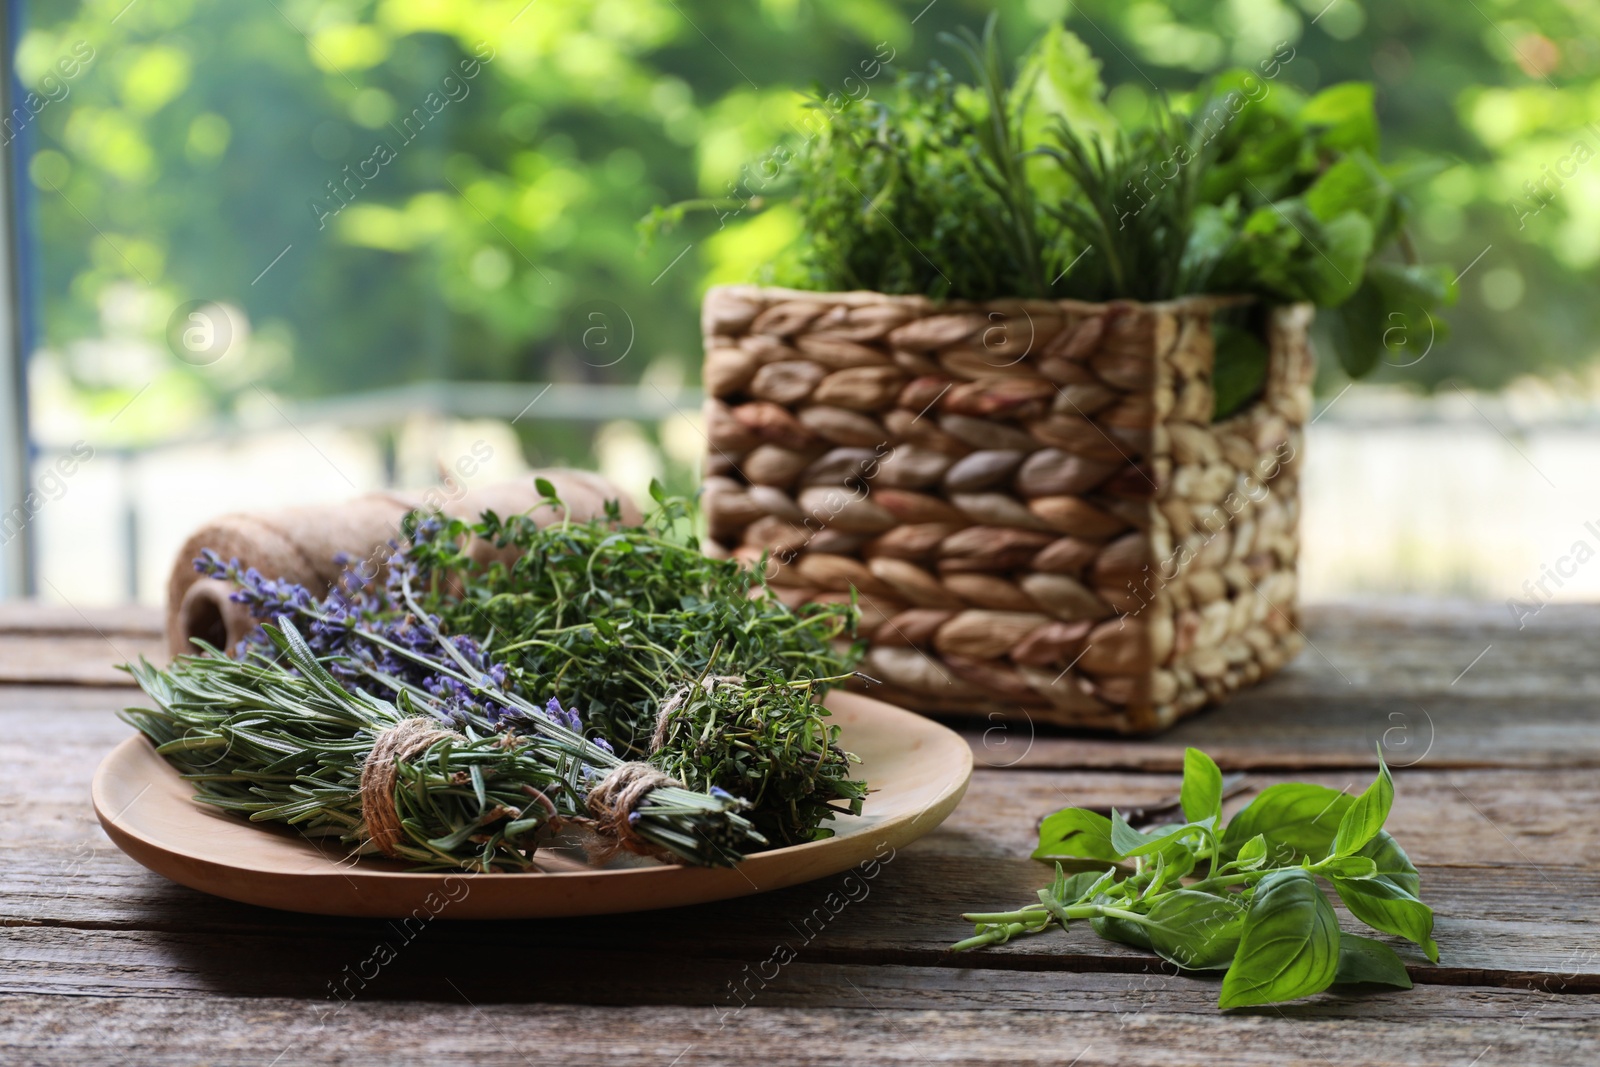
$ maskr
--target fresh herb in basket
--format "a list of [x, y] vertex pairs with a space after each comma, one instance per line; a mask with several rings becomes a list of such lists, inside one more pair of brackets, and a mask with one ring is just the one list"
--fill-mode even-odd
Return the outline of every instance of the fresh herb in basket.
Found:
[[[526, 517], [485, 515], [476, 525], [420, 513], [409, 516], [382, 586], [350, 575], [322, 602], [297, 585], [275, 581], [208, 552], [196, 568], [239, 587], [233, 596], [266, 623], [296, 620], [306, 631], [310, 649], [352, 693], [361, 687], [425, 704], [440, 721], [518, 737], [544, 722], [507, 714], [497, 692], [528, 707], [549, 707], [567, 732], [610, 755], [641, 762], [691, 790], [741, 798], [754, 831], [774, 846], [831, 836], [824, 822], [837, 813], [859, 813], [866, 786], [851, 776], [851, 762], [819, 701], [848, 674], [858, 650], [834, 647], [853, 626], [854, 609], [847, 605], [790, 610], [768, 593], [758, 571], [705, 557], [684, 530], [692, 524], [691, 505], [652, 488], [658, 506], [635, 528], [615, 521], [560, 522], [542, 529]], [[470, 540], [494, 542], [500, 559], [483, 568], [464, 549]], [[264, 629], [242, 651], [270, 662], [278, 651]], [[564, 512], [552, 486], [540, 480], [546, 503]], [[208, 661], [194, 660], [184, 670], [209, 671]]]
[[1034, 858], [1088, 861], [1112, 865], [1067, 876], [1058, 861], [1054, 882], [1038, 892], [1038, 902], [1011, 912], [966, 914], [976, 925], [975, 935], [952, 946], [956, 951], [1003, 943], [1014, 937], [1086, 921], [1102, 937], [1148, 949], [1186, 971], [1225, 970], [1218, 1005], [1224, 1009], [1294, 1000], [1340, 984], [1372, 983], [1408, 988], [1412, 985], [1401, 958], [1385, 943], [1343, 931], [1319, 880], [1330, 885], [1352, 915], [1374, 929], [1412, 941], [1437, 963], [1432, 910], [1419, 900], [1420, 876], [1401, 847], [1383, 828], [1393, 800], [1393, 782], [1379, 750], [1379, 776], [1356, 798], [1319, 785], [1298, 783], [1270, 786], [1225, 824], [1221, 817], [1222, 775], [1208, 755], [1192, 748], [1186, 749], [1181, 794], [1183, 822], [1136, 831], [1115, 810], [1109, 818], [1085, 809], [1067, 808], [1044, 819]]
[[[1456, 297], [1449, 269], [1422, 265], [1405, 231], [1411, 188], [1435, 168], [1382, 163], [1371, 84], [1340, 83], [1307, 97], [1280, 77], [1295, 55], [1286, 43], [1252, 70], [1225, 71], [1191, 94], [1157, 102], [1147, 119], [1124, 126], [1106, 109], [1098, 62], [1077, 38], [1059, 26], [1041, 37], [1007, 80], [991, 17], [982, 36], [946, 37], [974, 78], [965, 86], [936, 63], [928, 73], [901, 73], [880, 92], [841, 104], [815, 101], [819, 129], [786, 155], [783, 175], [750, 209], [788, 202], [802, 221], [797, 246], [776, 264], [774, 283], [819, 291], [869, 290], [946, 299], [1048, 298], [1161, 300], [1196, 293], [1250, 294], [1270, 304], [1308, 301], [1326, 310], [1341, 364], [1353, 378], [1374, 370], [1396, 325], [1441, 330], [1430, 314]], [[1260, 316], [1238, 315], [1217, 335], [1217, 418], [1231, 414], [1260, 391], [1267, 363]], [[659, 209], [643, 225], [648, 235], [683, 218], [681, 209]]]

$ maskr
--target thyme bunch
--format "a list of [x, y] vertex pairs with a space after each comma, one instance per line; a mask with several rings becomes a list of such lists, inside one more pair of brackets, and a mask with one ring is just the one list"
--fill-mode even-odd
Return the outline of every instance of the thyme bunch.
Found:
[[[694, 789], [723, 789], [752, 802], [750, 818], [775, 846], [831, 836], [823, 822], [838, 813], [859, 813], [866, 786], [849, 775], [854, 757], [844, 751], [820, 701], [829, 689], [848, 676], [861, 650], [848, 642], [856, 613], [850, 605], [812, 605], [793, 611], [772, 596], [758, 570], [703, 556], [693, 535], [694, 505], [652, 487], [655, 506], [638, 526], [621, 526], [614, 521], [560, 522], [542, 528], [525, 516], [484, 515], [478, 523], [410, 517], [403, 560], [418, 576], [421, 611], [437, 614], [447, 631], [480, 641], [516, 691], [550, 695], [581, 715], [583, 728], [628, 758], [645, 759]], [[485, 567], [474, 561], [468, 547], [475, 538], [504, 551]], [[546, 482], [547, 503], [562, 508]]]

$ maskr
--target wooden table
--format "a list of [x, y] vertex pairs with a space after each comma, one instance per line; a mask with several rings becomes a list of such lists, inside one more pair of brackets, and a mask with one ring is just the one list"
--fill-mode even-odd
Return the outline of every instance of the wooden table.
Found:
[[[159, 649], [155, 616], [135, 610], [89, 613], [38, 606], [0, 606], [0, 801], [5, 805], [0, 1063], [66, 1063], [655, 1064], [911, 1063], [1460, 1065], [1600, 1064], [1600, 690], [1600, 607], [1548, 607], [1519, 632], [1503, 605], [1424, 604], [1400, 607], [1328, 606], [1308, 612], [1309, 647], [1282, 677], [1153, 741], [1072, 737], [979, 723], [968, 732], [980, 765], [964, 803], [941, 829], [895, 855], [862, 895], [833, 913], [823, 906], [844, 877], [719, 905], [594, 920], [498, 923], [434, 922], [405, 938], [391, 923], [314, 918], [234, 904], [173, 885], [137, 866], [108, 843], [88, 806], [88, 783], [99, 758], [130, 731], [111, 712], [134, 699], [110, 664]], [[961, 910], [1027, 903], [1047, 872], [1026, 858], [1037, 818], [1064, 805], [1139, 806], [1173, 794], [1184, 745], [1199, 745], [1261, 785], [1289, 777], [1360, 789], [1369, 778], [1378, 740], [1397, 770], [1392, 829], [1419, 865], [1443, 957], [1436, 967], [1402, 946], [1417, 988], [1383, 995], [1324, 995], [1294, 1006], [1219, 1014], [1216, 982], [1171, 975], [1146, 956], [1073, 929], [958, 957], [944, 947], [968, 932]], [[388, 941], [396, 956], [347, 1004], [329, 991]]]

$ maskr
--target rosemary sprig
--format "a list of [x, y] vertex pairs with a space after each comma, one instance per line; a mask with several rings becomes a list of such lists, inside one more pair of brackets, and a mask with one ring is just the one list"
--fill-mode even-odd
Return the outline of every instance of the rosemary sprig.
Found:
[[[241, 662], [216, 654], [180, 658], [167, 670], [143, 662], [127, 667], [157, 707], [123, 712], [198, 789], [197, 799], [259, 821], [283, 821], [312, 836], [337, 836], [361, 855], [377, 852], [368, 835], [361, 788], [361, 769], [378, 736], [410, 717], [445, 719], [443, 701], [396, 680], [394, 703], [343, 683], [318, 659], [290, 621], [284, 620], [262, 628], [280, 660], [257, 654]], [[456, 720], [460, 735], [434, 741], [421, 754], [397, 761], [398, 779], [393, 798], [402, 834], [395, 854], [427, 868], [528, 869], [536, 849], [561, 820], [587, 817], [589, 793], [623, 761], [485, 678], [472, 679], [474, 691], [510, 712], [522, 730], [497, 729], [485, 719]], [[631, 821], [637, 837], [691, 864], [731, 865], [762, 838], [739, 812], [745, 805], [729, 795], [708, 795], [674, 787], [652, 789], [634, 810]], [[443, 675], [465, 678], [442, 660], [408, 648], [407, 657]], [[393, 645], [379, 634], [357, 630], [358, 638]]]

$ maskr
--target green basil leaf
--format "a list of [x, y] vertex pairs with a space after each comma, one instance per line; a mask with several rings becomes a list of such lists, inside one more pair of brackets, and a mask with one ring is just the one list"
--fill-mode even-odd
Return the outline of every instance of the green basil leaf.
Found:
[[1111, 844], [1124, 857], [1139, 854], [1144, 854], [1144, 850], [1154, 845], [1151, 851], [1159, 850], [1160, 839], [1134, 829], [1130, 826], [1120, 812], [1113, 809], [1110, 819]]
[[1404, 850], [1387, 831], [1381, 831], [1357, 854], [1372, 859], [1376, 867], [1375, 877], [1388, 881], [1411, 896], [1420, 898], [1420, 876]]
[[1224, 859], [1232, 859], [1244, 843], [1259, 834], [1265, 838], [1272, 865], [1286, 865], [1307, 858], [1317, 861], [1328, 856], [1340, 820], [1354, 798], [1329, 788], [1305, 783], [1284, 783], [1264, 789], [1252, 802], [1233, 817], [1222, 836]]
[[1194, 824], [1220, 815], [1223, 787], [1222, 773], [1214, 761], [1205, 753], [1198, 749], [1190, 747], [1185, 749], [1183, 775], [1180, 793], [1181, 808], [1186, 819]]
[[1076, 873], [1070, 876], [1061, 877], [1060, 868], [1057, 864], [1058, 882], [1052, 889], [1052, 894], [1065, 904], [1077, 903], [1089, 895], [1091, 890], [1099, 890], [1101, 881], [1107, 876], [1101, 872], [1093, 870]]
[[1241, 870], [1253, 870], [1262, 866], [1267, 858], [1268, 846], [1265, 836], [1261, 834], [1257, 834], [1238, 849], [1233, 862], [1236, 867]]
[[1293, 1000], [1322, 991], [1331, 984], [1337, 971], [1340, 933], [1335, 912], [1311, 875], [1301, 868], [1270, 874], [1259, 883], [1245, 920], [1237, 954], [1223, 981], [1219, 1004], [1220, 1009]]
[[[1115, 809], [1111, 817], [1112, 845], [1119, 850], [1124, 858], [1129, 858], [1181, 851], [1188, 851], [1187, 846], [1175, 839], [1179, 835], [1196, 828], [1191, 823], [1167, 824], [1154, 827], [1147, 831], [1134, 830]], [[1169, 861], [1176, 859], [1176, 855], [1168, 855]]]
[[1422, 947], [1430, 960], [1436, 963], [1439, 958], [1438, 947], [1432, 936], [1433, 916], [1432, 909], [1386, 878], [1345, 879], [1335, 877], [1330, 880], [1343, 903], [1356, 918], [1377, 930], [1403, 937]]
[[1041, 823], [1039, 844], [1032, 856], [1036, 859], [1059, 857], [1110, 861], [1115, 862], [1123, 858], [1111, 841], [1112, 821], [1095, 812], [1080, 808], [1066, 808], [1049, 816]]
[[1217, 969], [1227, 967], [1234, 959], [1248, 909], [1242, 898], [1234, 894], [1220, 895], [1180, 888], [1162, 897], [1147, 915], [1154, 925], [1146, 928], [1151, 950], [1186, 970]]
[[1376, 863], [1369, 857], [1357, 855], [1333, 858], [1318, 867], [1318, 872], [1329, 878], [1337, 877], [1349, 879], [1358, 879], [1371, 878], [1377, 875]]
[[1307, 126], [1318, 129], [1318, 141], [1323, 147], [1348, 151], [1360, 149], [1375, 157], [1379, 155], [1379, 129], [1374, 107], [1374, 89], [1370, 83], [1347, 82], [1327, 87], [1312, 97], [1300, 111], [1299, 120]]
[[[1144, 924], [1116, 917], [1106, 916], [1095, 916], [1090, 921], [1091, 927], [1100, 937], [1149, 950], [1152, 946], [1148, 931]], [[1096, 899], [1096, 903], [1110, 904], [1118, 908], [1131, 910], [1128, 901], [1118, 899], [1114, 900], [1103, 896]]]
[[1390, 947], [1382, 942], [1341, 931], [1338, 967], [1334, 982], [1340, 984], [1368, 983], [1389, 985], [1410, 989], [1413, 984], [1402, 961]]
[[1381, 831], [1391, 809], [1394, 796], [1393, 781], [1379, 751], [1379, 773], [1374, 782], [1348, 806], [1341, 818], [1334, 842], [1334, 853], [1339, 856], [1350, 856], [1362, 849]]

